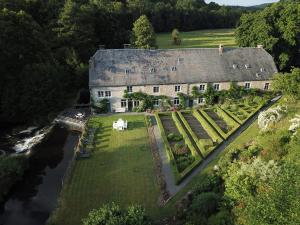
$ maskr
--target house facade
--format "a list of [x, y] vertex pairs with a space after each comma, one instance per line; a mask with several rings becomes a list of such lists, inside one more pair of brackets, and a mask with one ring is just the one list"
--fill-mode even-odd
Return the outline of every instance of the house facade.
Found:
[[[231, 82], [235, 82], [246, 89], [253, 88], [268, 90], [271, 88], [271, 80], [273, 75], [277, 70], [273, 58], [262, 47], [254, 48], [247, 48], [225, 49], [221, 46], [218, 48], [202, 49], [204, 48], [192, 49], [146, 50], [142, 49], [99, 49], [89, 61], [89, 85], [91, 97], [95, 102], [105, 98], [109, 99], [110, 109], [113, 112], [129, 111], [138, 106], [140, 102], [123, 98], [125, 89], [128, 93], [141, 92], [156, 96], [163, 95], [169, 97], [175, 106], [179, 104], [178, 92], [189, 95], [195, 85], [200, 92], [204, 92], [210, 83], [215, 90], [228, 90]], [[189, 106], [196, 106], [205, 102], [205, 99], [200, 98], [189, 102]], [[153, 106], [158, 106], [160, 102], [156, 99]]]

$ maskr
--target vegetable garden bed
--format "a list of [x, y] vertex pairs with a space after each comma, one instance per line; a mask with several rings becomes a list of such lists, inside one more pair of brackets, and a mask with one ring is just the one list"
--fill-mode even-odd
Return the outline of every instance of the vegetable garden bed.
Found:
[[196, 152], [190, 140], [187, 135], [184, 131], [180, 129], [179, 125], [175, 123], [173, 116], [169, 113], [159, 113], [161, 114], [156, 114], [156, 118], [160, 129], [165, 146], [167, 152], [170, 160], [175, 177], [176, 183], [180, 183], [184, 177], [186, 177], [192, 170], [201, 160], [200, 156]]

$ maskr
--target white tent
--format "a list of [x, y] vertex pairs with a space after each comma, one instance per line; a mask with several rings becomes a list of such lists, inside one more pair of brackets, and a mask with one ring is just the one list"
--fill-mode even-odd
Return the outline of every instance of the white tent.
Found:
[[118, 121], [114, 121], [113, 124], [113, 129], [120, 130], [128, 129], [127, 128], [127, 120], [125, 121], [122, 119], [118, 119]]

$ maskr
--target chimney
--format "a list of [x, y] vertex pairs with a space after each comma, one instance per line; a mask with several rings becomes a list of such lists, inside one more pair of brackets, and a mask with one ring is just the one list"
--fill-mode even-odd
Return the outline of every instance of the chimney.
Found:
[[104, 49], [105, 49], [105, 45], [99, 45], [99, 50]]
[[257, 44], [257, 48], [263, 49], [263, 45], [259, 44], [258, 46]]
[[219, 47], [219, 55], [221, 56], [223, 53], [224, 52], [224, 48], [222, 44], [220, 44]]

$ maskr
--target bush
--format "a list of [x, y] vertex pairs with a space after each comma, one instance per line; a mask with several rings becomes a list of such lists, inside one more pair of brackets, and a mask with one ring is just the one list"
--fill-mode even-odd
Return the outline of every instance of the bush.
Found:
[[187, 154], [189, 150], [188, 151], [188, 146], [184, 144], [178, 143], [177, 142], [174, 146], [174, 152], [176, 155], [180, 155]]
[[207, 218], [214, 213], [217, 212], [221, 199], [219, 195], [213, 192], [204, 192], [197, 196], [196, 197], [193, 201], [191, 205], [189, 213], [193, 215], [193, 214], [198, 215], [204, 216]]
[[170, 141], [176, 141], [177, 142], [183, 140], [183, 138], [181, 134], [178, 134], [170, 133], [167, 135], [167, 139]]
[[113, 203], [111, 204], [102, 206], [101, 208], [92, 210], [88, 215], [87, 217], [82, 220], [83, 224], [84, 225], [102, 225], [106, 224], [117, 225], [150, 225], [150, 223], [146, 216], [145, 210], [142, 207], [138, 206], [131, 206], [126, 209], [128, 210], [121, 210], [121, 208], [117, 205]]

